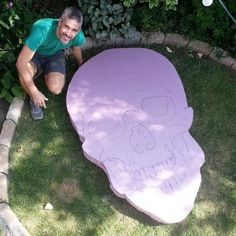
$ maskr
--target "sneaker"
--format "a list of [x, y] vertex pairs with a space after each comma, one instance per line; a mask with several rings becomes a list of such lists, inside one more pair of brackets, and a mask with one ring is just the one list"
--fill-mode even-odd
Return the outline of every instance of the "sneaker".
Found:
[[31, 115], [34, 120], [39, 120], [43, 119], [43, 112], [42, 108], [39, 107], [35, 105], [33, 101], [30, 99], [31, 112], [30, 110]]

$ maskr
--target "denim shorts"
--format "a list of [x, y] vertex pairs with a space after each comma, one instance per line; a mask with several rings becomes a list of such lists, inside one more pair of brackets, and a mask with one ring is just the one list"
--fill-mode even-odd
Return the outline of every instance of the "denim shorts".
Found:
[[51, 72], [59, 72], [65, 75], [65, 61], [64, 50], [62, 50], [51, 56], [43, 56], [39, 54], [36, 52], [33, 57], [31, 61], [34, 63], [37, 68], [38, 73], [39, 71], [43, 70], [45, 75]]

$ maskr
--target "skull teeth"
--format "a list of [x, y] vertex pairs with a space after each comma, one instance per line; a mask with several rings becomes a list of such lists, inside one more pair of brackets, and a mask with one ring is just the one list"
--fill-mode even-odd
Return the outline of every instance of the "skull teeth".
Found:
[[162, 164], [164, 168], [171, 169], [176, 165], [176, 160], [174, 156], [175, 155], [172, 156], [166, 160], [161, 162], [161, 164]]
[[166, 160], [161, 162], [162, 163], [157, 163], [151, 166], [148, 166], [144, 168], [139, 169], [131, 172], [131, 178], [136, 181], [141, 181], [145, 180], [149, 178], [160, 178], [161, 175], [162, 177], [164, 172], [169, 173], [170, 173], [170, 170], [172, 170], [176, 164], [176, 160], [174, 156], [172, 156]]
[[171, 178], [165, 181], [159, 186], [163, 193], [164, 192], [170, 192], [174, 190], [178, 186], [182, 183], [186, 175], [186, 173], [181, 173], [175, 176], [176, 177], [171, 177]]
[[181, 169], [181, 174], [178, 170], [178, 175], [175, 170], [176, 160], [176, 159], [173, 155], [166, 160], [159, 163], [155, 163], [154, 165], [145, 167], [138, 170], [133, 171], [132, 170], [130, 175], [135, 184], [139, 184], [137, 183], [145, 181], [145, 182], [148, 186], [148, 182], [151, 186], [160, 187], [161, 192], [167, 192], [171, 191], [176, 188], [176, 186], [182, 183], [185, 177], [184, 170], [185, 169]]

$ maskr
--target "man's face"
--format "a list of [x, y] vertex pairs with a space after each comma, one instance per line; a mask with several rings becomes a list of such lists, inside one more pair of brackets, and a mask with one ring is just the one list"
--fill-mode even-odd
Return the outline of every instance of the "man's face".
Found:
[[76, 21], [76, 20], [66, 17], [62, 20], [63, 19], [59, 19], [59, 21], [57, 31], [57, 36], [60, 40], [61, 42], [65, 44], [69, 43], [69, 41], [73, 39], [80, 30], [81, 28], [81, 24]]

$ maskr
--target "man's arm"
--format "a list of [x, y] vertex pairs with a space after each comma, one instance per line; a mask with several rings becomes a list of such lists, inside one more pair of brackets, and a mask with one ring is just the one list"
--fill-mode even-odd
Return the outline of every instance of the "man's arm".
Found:
[[33, 80], [33, 78], [37, 71], [37, 69], [33, 67], [31, 63], [30, 62], [33, 57], [35, 53], [35, 52], [30, 49], [25, 45], [24, 45], [19, 55], [17, 60], [16, 65], [19, 75], [20, 82], [22, 86], [25, 91], [31, 98], [35, 104], [36, 105], [40, 107], [44, 107], [46, 108], [45, 100], [47, 100], [47, 99], [38, 89], [35, 84]]
[[83, 61], [82, 55], [82, 51], [80, 47], [78, 47], [74, 46], [73, 48], [72, 46], [72, 51], [74, 56], [76, 59], [79, 65], [82, 65]]

